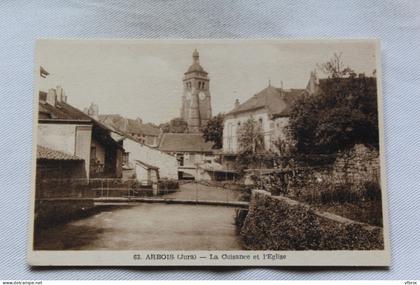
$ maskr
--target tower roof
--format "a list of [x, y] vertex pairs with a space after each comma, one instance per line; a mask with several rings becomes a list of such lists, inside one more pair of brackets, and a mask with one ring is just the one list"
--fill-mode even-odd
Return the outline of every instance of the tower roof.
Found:
[[191, 66], [190, 66], [185, 74], [196, 72], [207, 73], [200, 64], [199, 61], [199, 53], [196, 48], [193, 52], [192, 56], [193, 58], [193, 62]]

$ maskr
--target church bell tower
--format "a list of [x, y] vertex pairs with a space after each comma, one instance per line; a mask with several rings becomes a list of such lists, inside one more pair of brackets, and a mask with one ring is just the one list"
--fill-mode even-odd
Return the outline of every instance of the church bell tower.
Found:
[[184, 74], [183, 83], [183, 90], [181, 114], [181, 118], [188, 123], [188, 131], [191, 133], [195, 133], [200, 132], [200, 128], [206, 125], [212, 115], [211, 106], [211, 98], [209, 88], [209, 81], [208, 74], [202, 67], [199, 62], [199, 52], [195, 49], [192, 56], [193, 60], [192, 64]]

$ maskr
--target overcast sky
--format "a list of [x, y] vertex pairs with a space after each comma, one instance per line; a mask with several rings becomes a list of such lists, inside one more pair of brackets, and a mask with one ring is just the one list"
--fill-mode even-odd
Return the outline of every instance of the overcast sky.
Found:
[[81, 110], [92, 102], [98, 104], [100, 114], [119, 114], [131, 118], [141, 117], [145, 122], [162, 123], [180, 115], [183, 75], [192, 62], [192, 52], [196, 47], [200, 54], [200, 63], [209, 74], [213, 114], [230, 111], [236, 98], [243, 102], [267, 86], [269, 78], [273, 86], [280, 87], [283, 81], [283, 88], [305, 88], [311, 71], [316, 68], [316, 64], [326, 62], [336, 53], [342, 53], [342, 60], [358, 73], [371, 74], [376, 67], [375, 50], [375, 43], [371, 41], [339, 41], [317, 42], [301, 41], [297, 42], [277, 41], [264, 42], [258, 41], [218, 41], [214, 42], [196, 41], [166, 41], [162, 42], [152, 41], [116, 40], [102, 41], [92, 40], [65, 41], [44, 40], [38, 42], [36, 61], [37, 67], [42, 66], [51, 74], [46, 78], [40, 78], [37, 72], [38, 89], [46, 91], [50, 88], [59, 85], [63, 87], [68, 97], [68, 102]]

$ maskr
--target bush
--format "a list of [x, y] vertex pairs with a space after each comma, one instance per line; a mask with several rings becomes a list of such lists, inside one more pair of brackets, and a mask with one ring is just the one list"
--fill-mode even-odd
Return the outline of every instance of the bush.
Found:
[[379, 183], [375, 182], [367, 182], [364, 184], [364, 188], [362, 194], [365, 200], [372, 201], [381, 201], [381, 189]]
[[249, 202], [252, 194], [253, 186], [247, 185], [248, 186], [244, 186], [241, 190], [241, 194], [242, 193], [240, 197], [240, 200], [243, 201]]
[[325, 191], [321, 192], [320, 197], [320, 202], [323, 204], [335, 203], [339, 203], [342, 204], [347, 202], [350, 203], [356, 203], [360, 201], [361, 199], [361, 195], [351, 190], [351, 186], [348, 184], [342, 184], [335, 186], [332, 191]]
[[163, 179], [159, 181], [158, 184], [159, 189], [179, 189], [179, 182], [177, 180], [171, 179]]

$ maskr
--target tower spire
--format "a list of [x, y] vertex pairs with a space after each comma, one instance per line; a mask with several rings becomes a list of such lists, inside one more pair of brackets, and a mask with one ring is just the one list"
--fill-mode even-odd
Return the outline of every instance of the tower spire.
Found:
[[197, 49], [195, 49], [192, 56], [193, 58], [193, 62], [195, 63], [199, 63], [199, 51], [198, 53]]

